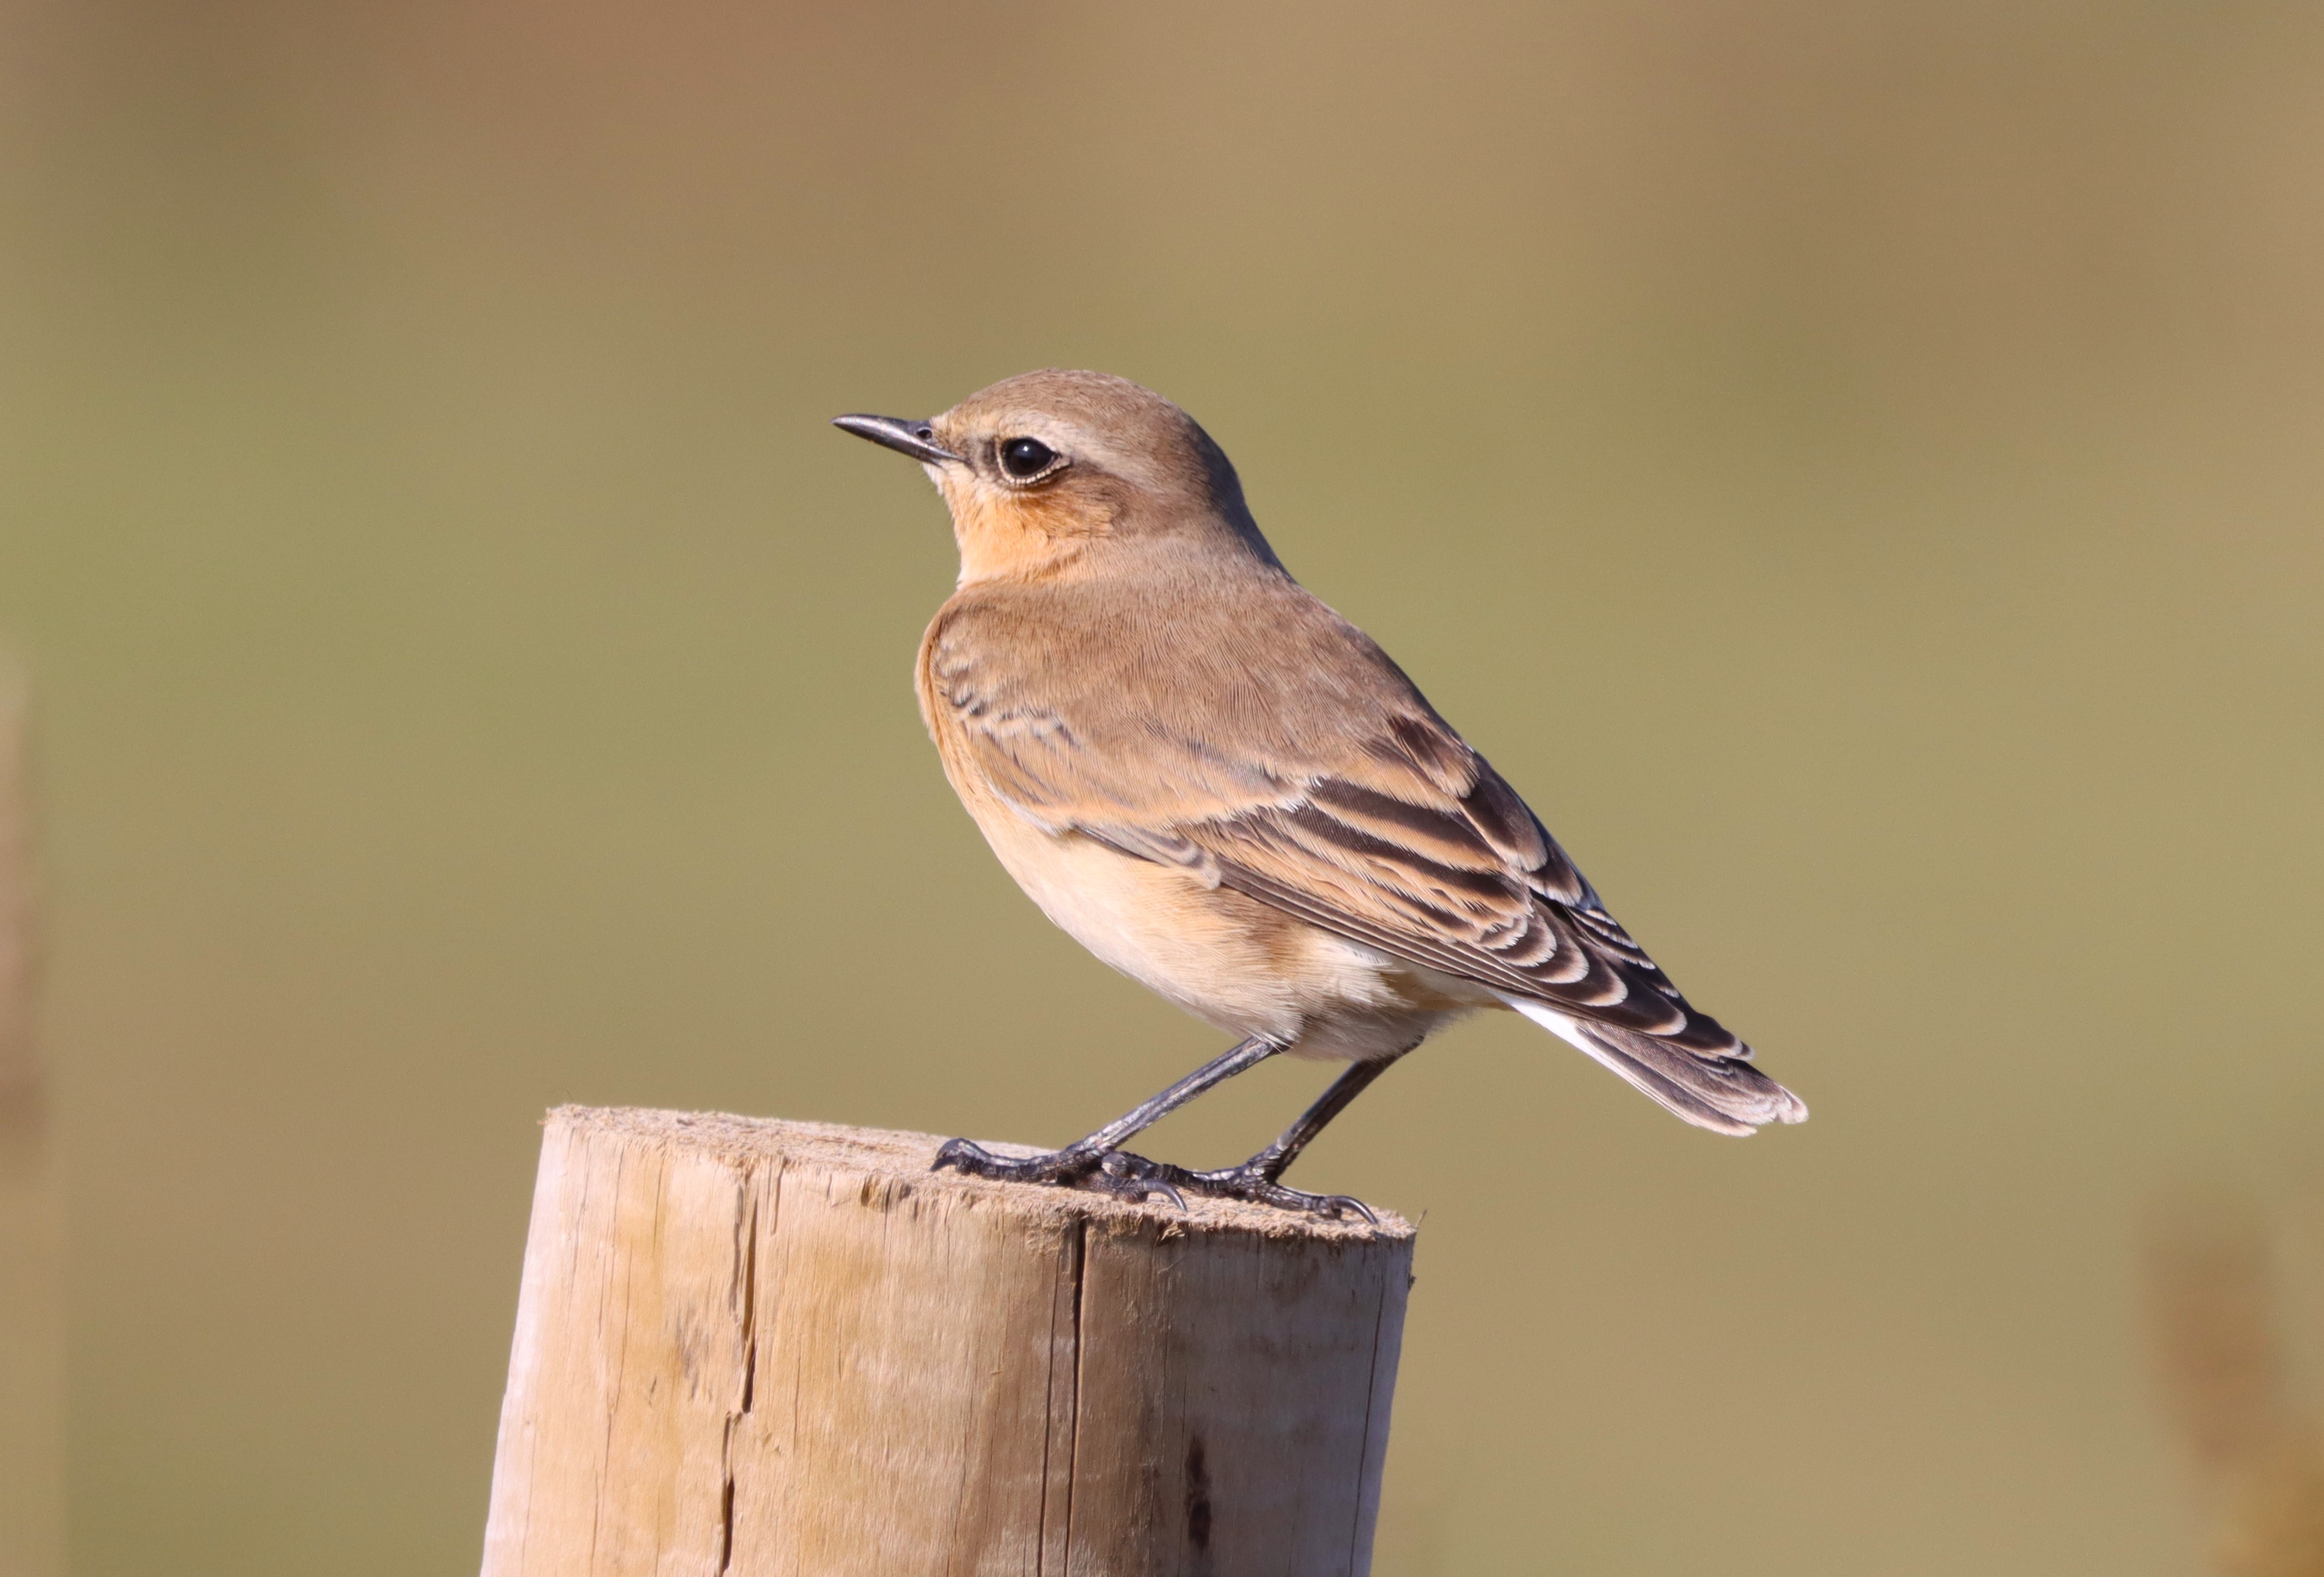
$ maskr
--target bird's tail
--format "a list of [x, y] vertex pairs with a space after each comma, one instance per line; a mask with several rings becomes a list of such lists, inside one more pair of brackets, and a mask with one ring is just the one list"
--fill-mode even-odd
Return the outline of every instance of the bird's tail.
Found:
[[1703, 1056], [1646, 1032], [1576, 1018], [1539, 1001], [1500, 993], [1510, 1007], [1561, 1037], [1689, 1123], [1725, 1134], [1748, 1137], [1764, 1124], [1804, 1122], [1810, 1112], [1796, 1095], [1756, 1069], [1744, 1056]]

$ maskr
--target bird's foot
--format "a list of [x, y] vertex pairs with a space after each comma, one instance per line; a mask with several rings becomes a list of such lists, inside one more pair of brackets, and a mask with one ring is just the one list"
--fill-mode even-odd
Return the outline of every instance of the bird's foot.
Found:
[[930, 1170], [955, 1169], [968, 1175], [1004, 1181], [1077, 1188], [1135, 1201], [1159, 1196], [1185, 1209], [1185, 1201], [1175, 1184], [1177, 1170], [1126, 1151], [1099, 1150], [1070, 1146], [1059, 1150], [1021, 1158], [997, 1156], [970, 1140], [955, 1138], [940, 1147]]
[[1314, 1194], [1286, 1187], [1259, 1166], [1247, 1163], [1236, 1167], [1199, 1171], [1159, 1162], [1127, 1151], [1090, 1149], [1075, 1146], [1025, 1157], [999, 1157], [966, 1139], [952, 1139], [940, 1148], [930, 1169], [948, 1169], [1001, 1181], [1074, 1188], [1135, 1201], [1157, 1196], [1185, 1209], [1185, 1194], [1231, 1199], [1333, 1220], [1355, 1217], [1377, 1226], [1379, 1218], [1370, 1207], [1351, 1196]]
[[1347, 1195], [1310, 1194], [1285, 1186], [1259, 1167], [1247, 1163], [1236, 1167], [1200, 1171], [1171, 1167], [1158, 1167], [1159, 1173], [1183, 1192], [1206, 1197], [1235, 1199], [1295, 1213], [1340, 1219], [1353, 1215], [1374, 1226], [1379, 1224], [1376, 1213], [1360, 1201]]

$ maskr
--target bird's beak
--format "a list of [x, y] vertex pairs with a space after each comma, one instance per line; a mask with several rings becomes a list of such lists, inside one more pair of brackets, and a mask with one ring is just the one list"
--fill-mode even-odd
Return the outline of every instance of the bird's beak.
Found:
[[935, 430], [929, 420], [863, 414], [847, 414], [832, 419], [834, 426], [927, 464], [960, 463], [961, 458], [935, 443]]

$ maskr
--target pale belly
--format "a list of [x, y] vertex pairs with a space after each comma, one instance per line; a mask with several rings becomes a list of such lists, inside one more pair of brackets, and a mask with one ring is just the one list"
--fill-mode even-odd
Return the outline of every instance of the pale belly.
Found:
[[1107, 964], [1220, 1029], [1240, 1036], [1260, 1034], [1288, 1043], [1298, 1056], [1367, 1059], [1400, 1054], [1446, 1021], [1474, 1008], [1503, 1005], [1486, 989], [1425, 969], [1326, 932], [1231, 890], [1209, 887], [1190, 872], [1130, 856], [1077, 834], [1053, 835], [1024, 821], [1002, 805], [969, 806], [1001, 862], [1049, 918]]

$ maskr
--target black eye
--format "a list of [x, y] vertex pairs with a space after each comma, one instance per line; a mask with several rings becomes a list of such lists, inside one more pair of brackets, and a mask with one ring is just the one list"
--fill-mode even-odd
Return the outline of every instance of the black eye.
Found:
[[1050, 447], [1037, 439], [1020, 437], [1003, 440], [999, 448], [1001, 466], [1009, 476], [1019, 480], [1030, 480], [1048, 469], [1058, 457]]

